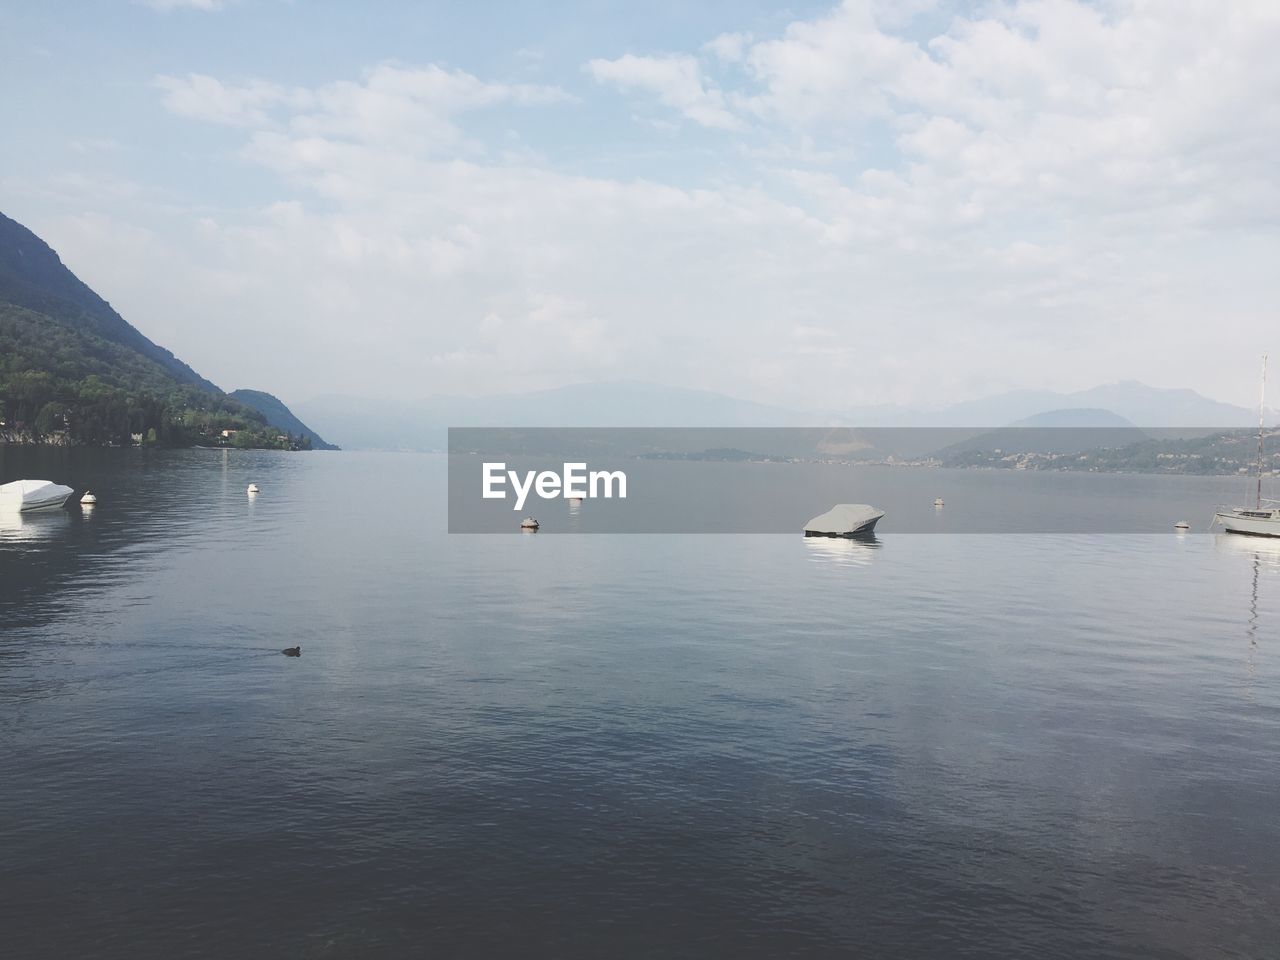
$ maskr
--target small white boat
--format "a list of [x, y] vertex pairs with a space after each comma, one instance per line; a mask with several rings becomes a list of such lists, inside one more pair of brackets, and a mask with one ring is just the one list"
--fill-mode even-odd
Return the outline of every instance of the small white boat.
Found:
[[66, 501], [74, 492], [72, 488], [45, 480], [17, 480], [0, 486], [0, 509], [12, 512], [28, 512], [36, 510], [62, 507]]
[[86, 491], [79, 501], [82, 505], [90, 506], [97, 503], [97, 497], [90, 491]]
[[1186, 520], [1182, 520], [1174, 523], [1174, 529], [1180, 531], [1186, 531], [1190, 529], [1190, 525]]
[[258, 485], [255, 483], [251, 483], [247, 489], [247, 494], [252, 495], [258, 494], [260, 491]]
[[876, 523], [884, 516], [884, 512], [866, 504], [838, 504], [829, 511], [810, 520], [804, 527], [804, 536], [849, 537], [867, 536], [873, 533]]
[[934, 503], [934, 507], [944, 507], [944, 502], [943, 498], [939, 497], [940, 498], [935, 498]]
[[521, 530], [531, 530], [535, 531], [539, 529], [540, 525], [538, 521], [530, 516], [522, 520], [520, 526]]

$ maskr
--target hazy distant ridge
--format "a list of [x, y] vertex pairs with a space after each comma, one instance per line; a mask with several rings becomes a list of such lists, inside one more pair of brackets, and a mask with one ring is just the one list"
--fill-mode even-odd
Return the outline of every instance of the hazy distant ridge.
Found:
[[635, 381], [616, 381], [573, 385], [555, 389], [472, 398], [437, 396], [414, 401], [389, 402], [364, 398], [325, 396], [294, 405], [308, 422], [321, 424], [326, 434], [348, 448], [443, 450], [449, 426], [566, 427], [775, 427], [798, 426], [929, 427], [995, 428], [1008, 426], [1137, 427], [1241, 427], [1256, 423], [1256, 411], [1206, 398], [1192, 390], [1155, 388], [1129, 381], [1066, 394], [1047, 391], [1013, 391], [932, 411], [916, 410], [889, 405], [841, 411], [799, 411], [735, 398], [718, 393]]
[[310, 438], [312, 449], [334, 450], [339, 448], [327, 442], [297, 417], [292, 412], [284, 403], [272, 394], [261, 391], [245, 389], [237, 389], [229, 394], [232, 398], [262, 414], [268, 424], [297, 438]]

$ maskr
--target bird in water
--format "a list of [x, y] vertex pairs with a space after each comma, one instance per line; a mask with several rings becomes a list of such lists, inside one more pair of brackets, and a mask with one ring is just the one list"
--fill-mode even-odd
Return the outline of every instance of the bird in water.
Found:
[[283, 655], [291, 657], [300, 657], [301, 653], [301, 649], [299, 645], [282, 650]]

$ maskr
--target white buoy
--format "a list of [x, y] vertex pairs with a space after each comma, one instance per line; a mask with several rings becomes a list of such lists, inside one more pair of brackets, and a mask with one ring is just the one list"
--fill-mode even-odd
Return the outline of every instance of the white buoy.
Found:
[[251, 483], [247, 489], [247, 494], [252, 495], [258, 494], [260, 492], [257, 483]]
[[1183, 520], [1174, 524], [1174, 529], [1180, 531], [1186, 531], [1190, 529], [1190, 525], [1187, 521]]
[[520, 526], [522, 530], [531, 530], [535, 531], [539, 529], [540, 525], [538, 521], [530, 516], [521, 521]]
[[92, 505], [96, 504], [97, 500], [96, 496], [90, 491], [86, 491], [80, 501], [81, 505]]
[[934, 507], [940, 507], [944, 506], [944, 499], [940, 498], [935, 498], [934, 503]]

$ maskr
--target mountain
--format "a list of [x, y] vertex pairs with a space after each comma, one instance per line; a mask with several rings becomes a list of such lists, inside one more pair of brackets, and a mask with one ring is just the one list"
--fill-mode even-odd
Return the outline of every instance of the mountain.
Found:
[[1189, 389], [1156, 388], [1134, 381], [1124, 381], [1070, 393], [1036, 390], [1017, 390], [956, 404], [932, 411], [880, 406], [848, 411], [843, 415], [846, 422], [869, 426], [999, 427], [1017, 423], [1046, 413], [1073, 410], [1103, 411], [1139, 427], [1224, 428], [1241, 427], [1256, 423], [1257, 411], [1213, 400]]
[[788, 427], [820, 425], [889, 428], [948, 428], [954, 432], [916, 437], [900, 430], [877, 437], [876, 446], [891, 439], [896, 454], [915, 456], [954, 442], [957, 438], [999, 427], [1182, 427], [1188, 431], [1243, 426], [1256, 421], [1256, 413], [1185, 390], [1154, 388], [1132, 381], [1067, 394], [1035, 390], [1013, 391], [932, 411], [885, 405], [835, 413], [814, 413], [761, 404], [713, 392], [634, 381], [583, 383], [547, 390], [470, 398], [443, 396], [394, 402], [342, 396], [323, 396], [296, 406], [308, 422], [322, 424], [326, 433], [349, 448], [440, 450], [446, 446], [447, 427], [482, 426], [531, 427]]
[[311, 449], [336, 450], [340, 448], [328, 443], [293, 414], [285, 404], [276, 397], [266, 392], [244, 389], [237, 389], [228, 395], [235, 400], [257, 411], [265, 417], [267, 424], [285, 432], [296, 438], [309, 438]]
[[951, 464], [966, 455], [978, 452], [999, 451], [1004, 455], [1037, 452], [1053, 452], [1059, 454], [1077, 454], [1085, 451], [1123, 447], [1147, 440], [1149, 436], [1129, 421], [1108, 410], [1096, 408], [1069, 408], [1043, 412], [1002, 427], [960, 440], [937, 451], [935, 455], [945, 463]]
[[130, 325], [103, 299], [66, 267], [53, 249], [23, 225], [0, 213], [0, 443], [15, 441], [121, 445], [133, 444], [182, 445], [290, 446], [288, 439], [253, 407], [237, 401]]
[[1067, 455], [1099, 450], [1123, 448], [1151, 440], [1149, 434], [1133, 426], [1119, 428], [1103, 426], [1085, 427], [1011, 427], [998, 428], [967, 438], [934, 451], [933, 456], [945, 465], [967, 465], [973, 460], [967, 455], [978, 453], [1008, 455], [1034, 453]]
[[572, 385], [548, 390], [470, 398], [442, 395], [412, 401], [391, 402], [341, 396], [324, 396], [296, 406], [308, 422], [323, 424], [326, 433], [346, 448], [428, 450], [445, 449], [448, 427], [502, 426], [507, 427], [768, 427], [813, 425], [820, 417], [734, 398], [713, 392], [634, 381], [616, 381]]
[[62, 262], [54, 250], [25, 226], [0, 213], [0, 301], [29, 310], [54, 320], [71, 330], [90, 334], [133, 351], [157, 364], [178, 383], [191, 384], [214, 393], [221, 391], [168, 351], [154, 343], [129, 324], [103, 299], [71, 272]]
[[1106, 409], [1081, 407], [1047, 411], [1009, 424], [1011, 428], [1029, 429], [1034, 428], [1134, 428], [1134, 423]]
[[1179, 427], [1198, 428], [1248, 426], [1257, 422], [1257, 411], [1213, 400], [1189, 389], [1154, 388], [1136, 381], [1125, 381], [1096, 387], [1068, 395], [1069, 402], [1061, 406], [1077, 408], [1105, 408], [1142, 427]]

